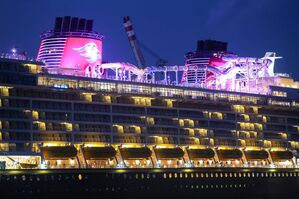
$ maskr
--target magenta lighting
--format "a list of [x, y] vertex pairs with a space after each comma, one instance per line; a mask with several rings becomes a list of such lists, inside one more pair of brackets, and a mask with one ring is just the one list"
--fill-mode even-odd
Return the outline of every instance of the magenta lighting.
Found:
[[[68, 16], [64, 17], [57, 17], [55, 23], [54, 29], [43, 33], [42, 32], [40, 48], [38, 53], [37, 60], [45, 62], [49, 71], [66, 74], [76, 74], [82, 76], [99, 76], [103, 75], [103, 70], [98, 69], [102, 62], [102, 42], [103, 36], [93, 30], [93, 20], [88, 20], [83, 18], [71, 17]], [[91, 75], [94, 70], [102, 72], [96, 75]]]

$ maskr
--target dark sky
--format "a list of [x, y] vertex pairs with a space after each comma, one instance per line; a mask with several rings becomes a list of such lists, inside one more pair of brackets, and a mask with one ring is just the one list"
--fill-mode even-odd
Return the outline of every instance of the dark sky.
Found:
[[[0, 52], [8, 51], [13, 46], [17, 46], [20, 51], [27, 51], [31, 57], [36, 57], [39, 45], [39, 36], [41, 32], [53, 28], [55, 17], [68, 15], [94, 19], [94, 29], [105, 36], [103, 47], [104, 61], [126, 61], [135, 63], [129, 43], [122, 25], [122, 17], [127, 15], [131, 17], [137, 36], [141, 42], [165, 59], [169, 60], [169, 64], [184, 64], [184, 53], [195, 50], [197, 39], [215, 39], [229, 42], [229, 50], [241, 56], [262, 57], [266, 51], [274, 51], [285, 58], [277, 62], [275, 72], [283, 72], [290, 73], [299, 81], [299, 67], [297, 63], [299, 48], [299, 1], [295, 0], [191, 0], [122, 0], [116, 1], [108, 0], [1, 0], [0, 7], [1, 28], [0, 35]], [[144, 52], [147, 64], [151, 65], [155, 64], [155, 58]]]

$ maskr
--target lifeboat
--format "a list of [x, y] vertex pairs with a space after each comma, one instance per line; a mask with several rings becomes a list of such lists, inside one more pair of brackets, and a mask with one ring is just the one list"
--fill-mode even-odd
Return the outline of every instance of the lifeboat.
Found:
[[73, 146], [46, 146], [41, 148], [43, 155], [45, 159], [64, 159], [75, 158], [77, 155], [77, 149]]
[[215, 154], [215, 152], [211, 149], [187, 149], [187, 151], [189, 155], [190, 159], [210, 159], [214, 158]]
[[245, 155], [248, 161], [249, 160], [259, 160], [268, 159], [269, 155], [267, 151], [265, 150], [252, 150], [248, 151], [245, 151]]
[[273, 161], [278, 161], [291, 160], [293, 157], [293, 153], [290, 151], [271, 151], [270, 153]]
[[123, 158], [126, 159], [146, 159], [150, 157], [151, 157], [152, 151], [147, 147], [131, 147], [129, 148], [120, 148], [120, 152], [121, 152]]
[[184, 155], [184, 151], [179, 147], [175, 147], [177, 148], [155, 148], [155, 153], [158, 159], [179, 159], [183, 157]]
[[223, 149], [217, 151], [219, 159], [222, 160], [230, 160], [241, 159], [242, 157], [242, 152], [238, 149], [228, 149], [222, 150]]
[[94, 160], [107, 159], [114, 158], [116, 155], [116, 150], [111, 146], [108, 146], [104, 147], [86, 147], [82, 148], [82, 150], [86, 159], [89, 160]]

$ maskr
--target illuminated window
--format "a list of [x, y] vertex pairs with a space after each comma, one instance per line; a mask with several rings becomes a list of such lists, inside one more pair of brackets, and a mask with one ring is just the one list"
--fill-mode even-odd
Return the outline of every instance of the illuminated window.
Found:
[[267, 117], [265, 116], [263, 116], [262, 119], [265, 124], [267, 121]]
[[287, 97], [287, 92], [279, 91], [272, 91], [272, 95], [282, 97]]
[[155, 123], [154, 118], [150, 117], [147, 117], [147, 124], [152, 125], [156, 124]]
[[107, 103], [111, 103], [111, 96], [103, 96], [103, 102]]
[[233, 105], [233, 108], [235, 112], [240, 113], [244, 113], [245, 111], [245, 110], [244, 106], [238, 105]]
[[32, 117], [34, 120], [38, 120], [39, 118], [39, 113], [36, 111], [32, 111]]
[[289, 102], [285, 101], [281, 101], [270, 99], [269, 102], [269, 104], [279, 106], [284, 106], [288, 107], [292, 104]]
[[46, 126], [45, 122], [44, 122], [37, 121], [33, 123], [37, 123], [38, 126], [38, 130], [45, 131], [46, 130]]
[[73, 130], [72, 125], [71, 123], [63, 123], [65, 126], [66, 131], [72, 131]]
[[138, 85], [124, 84], [118, 84], [117, 87], [117, 91], [120, 93], [129, 93], [144, 94], [148, 95], [151, 94], [151, 87], [149, 86]]
[[134, 104], [138, 105], [147, 106], [151, 106], [151, 99], [153, 98], [141, 97], [132, 97], [133, 101], [134, 99]]
[[158, 87], [153, 87], [152, 90], [153, 93], [159, 93], [160, 96], [169, 97], [179, 97], [183, 96], [183, 90], [181, 89], [168, 88]]
[[210, 117], [211, 119], [215, 119], [222, 120], [223, 118], [223, 117], [222, 113], [218, 112], [210, 112]]
[[242, 116], [244, 121], [247, 122], [251, 121], [250, 120], [250, 118], [248, 114], [241, 114], [241, 116]]
[[113, 126], [116, 130], [117, 133], [124, 133], [124, 129], [123, 126], [119, 125], [113, 125]]
[[9, 89], [12, 87], [0, 86], [0, 95], [3, 96], [9, 96]]
[[282, 140], [283, 139], [287, 140], [285, 139], [287, 139], [287, 134], [285, 133], [281, 133]]
[[91, 93], [83, 93], [81, 94], [83, 99], [83, 100], [88, 102], [92, 102], [92, 96], [95, 94]]

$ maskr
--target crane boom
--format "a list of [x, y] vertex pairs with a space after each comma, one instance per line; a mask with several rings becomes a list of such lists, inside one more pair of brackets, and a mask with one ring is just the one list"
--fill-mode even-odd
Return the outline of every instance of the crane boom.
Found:
[[125, 16], [124, 18], [124, 22], [123, 24], [125, 28], [127, 35], [133, 51], [135, 58], [137, 62], [138, 67], [140, 68], [144, 68], [146, 67], [144, 58], [142, 53], [139, 47], [138, 42], [138, 41], [134, 32], [132, 24], [130, 20], [129, 16]]

